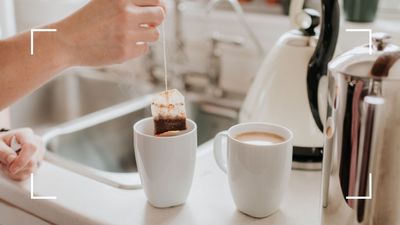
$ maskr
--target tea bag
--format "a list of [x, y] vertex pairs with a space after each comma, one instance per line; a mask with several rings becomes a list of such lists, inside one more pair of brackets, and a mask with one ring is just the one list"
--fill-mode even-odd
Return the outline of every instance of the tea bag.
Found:
[[186, 130], [186, 114], [184, 101], [184, 97], [179, 91], [175, 89], [171, 89], [158, 93], [154, 99], [151, 106], [151, 110], [154, 121], [155, 135], [170, 135], [175, 132], [178, 131]]

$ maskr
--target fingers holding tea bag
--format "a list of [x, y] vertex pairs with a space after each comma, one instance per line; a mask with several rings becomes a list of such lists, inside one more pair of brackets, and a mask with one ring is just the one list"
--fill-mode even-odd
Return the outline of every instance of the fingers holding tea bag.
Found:
[[155, 134], [158, 135], [167, 136], [174, 135], [178, 131], [186, 130], [186, 113], [185, 108], [184, 97], [176, 88], [171, 90], [163, 91], [156, 95], [153, 101], [151, 106], [151, 110], [154, 121]]

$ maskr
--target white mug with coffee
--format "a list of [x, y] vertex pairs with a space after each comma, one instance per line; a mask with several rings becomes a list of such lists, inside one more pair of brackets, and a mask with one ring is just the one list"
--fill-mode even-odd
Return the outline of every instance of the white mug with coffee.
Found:
[[176, 206], [184, 203], [189, 193], [193, 181], [197, 144], [197, 125], [191, 120], [187, 119], [187, 130], [179, 132], [172, 136], [156, 136], [154, 133], [154, 123], [153, 118], [149, 117], [138, 121], [134, 126], [134, 137], [135, 155], [139, 173], [146, 197], [151, 205], [160, 208]]
[[[254, 217], [266, 217], [278, 210], [287, 188], [291, 169], [292, 155], [292, 141], [293, 135], [290, 130], [282, 126], [258, 122], [238, 124], [232, 127], [227, 131], [223, 131], [216, 135], [214, 142], [214, 156], [219, 167], [227, 174], [230, 188], [235, 204], [240, 211]], [[223, 154], [222, 139], [227, 138], [227, 155]]]

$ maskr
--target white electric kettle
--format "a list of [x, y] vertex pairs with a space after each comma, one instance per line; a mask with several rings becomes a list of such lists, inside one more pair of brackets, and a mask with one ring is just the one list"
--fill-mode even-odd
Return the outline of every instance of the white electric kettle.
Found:
[[[259, 121], [274, 123], [286, 126], [293, 131], [294, 135], [293, 164], [293, 168], [310, 169], [321, 169], [323, 138], [322, 125], [317, 122], [311, 111], [309, 96], [310, 88], [314, 92], [319, 86], [323, 87], [325, 85], [319, 85], [320, 77], [317, 73], [309, 75], [310, 71], [309, 64], [312, 57], [318, 58], [327, 64], [332, 57], [336, 45], [339, 22], [339, 19], [329, 14], [330, 18], [323, 18], [323, 23], [321, 29], [321, 36], [330, 41], [328, 44], [318, 40], [318, 36], [314, 30], [319, 24], [319, 16], [317, 11], [308, 9], [302, 11], [303, 1], [292, 1], [290, 16], [292, 25], [298, 28], [283, 34], [270, 52], [262, 64], [248, 93], [244, 102], [239, 118], [240, 122]], [[314, 54], [317, 44], [320, 48], [323, 44], [326, 52], [323, 56]], [[320, 106], [325, 104], [319, 104], [319, 112], [327, 112]], [[320, 100], [326, 100], [326, 95], [320, 94]], [[316, 84], [310, 87], [310, 82], [317, 81]], [[330, 10], [328, 5], [324, 12]], [[335, 11], [333, 8], [330, 13]], [[333, 22], [334, 26], [330, 26]], [[325, 115], [321, 115], [323, 119]]]

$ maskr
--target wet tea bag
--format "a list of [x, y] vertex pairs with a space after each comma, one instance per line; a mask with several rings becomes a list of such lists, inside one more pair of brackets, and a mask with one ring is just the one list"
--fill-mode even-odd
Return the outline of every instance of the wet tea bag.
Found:
[[161, 92], [155, 96], [151, 106], [151, 110], [154, 121], [155, 135], [170, 135], [178, 131], [186, 130], [186, 114], [184, 101], [184, 97], [177, 89], [172, 89]]
[[155, 135], [168, 136], [176, 135], [180, 131], [186, 130], [186, 114], [185, 110], [184, 97], [178, 90], [174, 89], [168, 90], [167, 59], [166, 50], [165, 27], [165, 23], [162, 26], [163, 55], [164, 63], [165, 89], [165, 91], [161, 92], [155, 96], [151, 106], [152, 115], [154, 120], [154, 127]]

